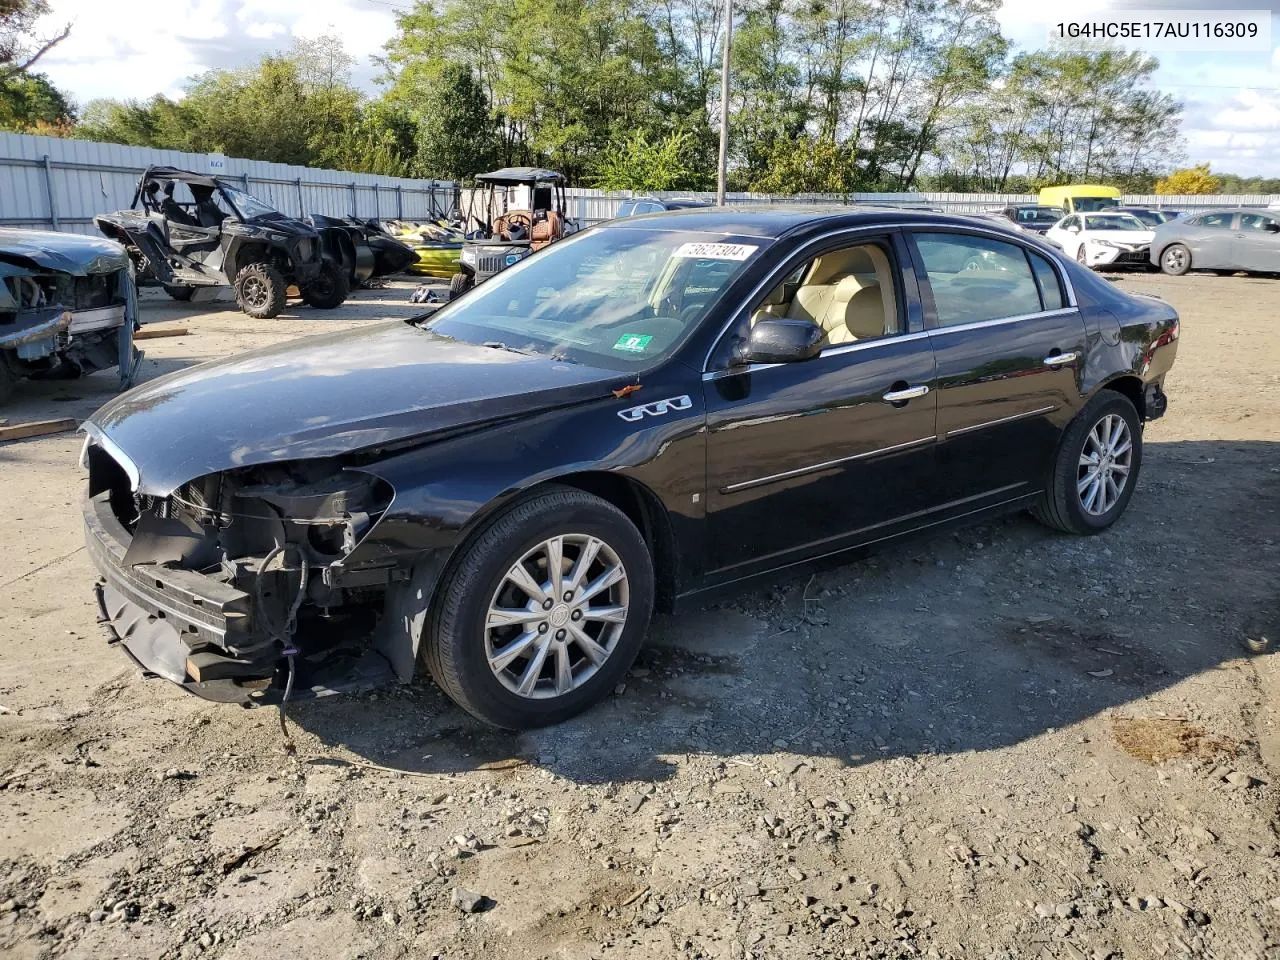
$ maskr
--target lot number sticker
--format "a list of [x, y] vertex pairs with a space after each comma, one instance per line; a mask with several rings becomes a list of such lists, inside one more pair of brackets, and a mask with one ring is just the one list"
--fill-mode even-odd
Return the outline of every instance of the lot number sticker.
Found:
[[653, 337], [649, 335], [628, 333], [621, 335], [612, 348], [619, 351], [641, 353], [646, 350]]
[[678, 247], [672, 256], [676, 258], [699, 258], [738, 261], [745, 260], [758, 250], [758, 246], [745, 244], [735, 244], [711, 242], [688, 242]]

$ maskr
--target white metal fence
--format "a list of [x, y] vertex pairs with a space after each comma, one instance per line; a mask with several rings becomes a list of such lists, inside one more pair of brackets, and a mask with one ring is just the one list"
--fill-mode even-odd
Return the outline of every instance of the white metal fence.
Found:
[[[962, 214], [983, 212], [1014, 204], [1032, 204], [1038, 201], [1036, 194], [978, 194], [905, 192], [901, 193], [856, 193], [848, 195], [809, 194], [789, 196], [754, 193], [728, 193], [725, 198], [729, 204], [799, 204], [832, 205], [882, 204], [933, 209]], [[1125, 195], [1120, 204], [1153, 208], [1183, 209], [1217, 207], [1265, 207], [1274, 202], [1280, 202], [1280, 195]], [[642, 194], [575, 188], [567, 190], [569, 214], [585, 225], [612, 218], [623, 201]], [[666, 192], [644, 195], [662, 197], [693, 197], [714, 202], [715, 194], [707, 192]]]
[[35, 227], [95, 234], [92, 216], [129, 207], [141, 172], [150, 165], [164, 165], [225, 177], [289, 215], [319, 214], [368, 218], [429, 219], [445, 216], [454, 203], [457, 187], [451, 182], [407, 179], [341, 171], [326, 170], [220, 156], [6, 133], [0, 133], [0, 226]]

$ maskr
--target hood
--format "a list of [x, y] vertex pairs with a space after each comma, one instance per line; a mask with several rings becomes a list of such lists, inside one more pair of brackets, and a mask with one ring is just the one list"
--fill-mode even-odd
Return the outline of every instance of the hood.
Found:
[[604, 396], [628, 377], [619, 372], [455, 341], [398, 321], [276, 345], [185, 369], [147, 383], [110, 401], [90, 418], [84, 429], [132, 462], [140, 492], [165, 497], [184, 482], [212, 473], [258, 464], [330, 456]]
[[1134, 247], [1150, 244], [1154, 237], [1154, 230], [1137, 231], [1133, 230], [1088, 230], [1087, 238], [1093, 240], [1104, 240], [1124, 246]]
[[77, 276], [111, 273], [127, 267], [130, 261], [124, 247], [105, 238], [65, 233], [12, 229], [0, 229], [0, 261], [31, 268], [57, 271]]

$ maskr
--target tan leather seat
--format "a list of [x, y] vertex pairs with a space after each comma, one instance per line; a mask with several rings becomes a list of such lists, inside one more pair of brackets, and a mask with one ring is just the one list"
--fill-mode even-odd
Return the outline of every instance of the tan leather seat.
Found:
[[538, 250], [562, 236], [563, 229], [561, 216], [556, 210], [545, 211], [544, 218], [533, 223], [531, 233], [532, 249]]
[[835, 345], [884, 335], [886, 320], [882, 293], [878, 279], [864, 274], [845, 277], [835, 288], [826, 314], [821, 323], [825, 333], [824, 344]]

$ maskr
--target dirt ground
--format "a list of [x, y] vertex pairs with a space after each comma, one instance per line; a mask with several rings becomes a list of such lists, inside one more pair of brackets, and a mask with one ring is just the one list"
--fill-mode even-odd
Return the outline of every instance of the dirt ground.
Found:
[[[96, 621], [77, 505], [83, 480], [74, 433], [0, 445], [0, 954], [6, 957], [415, 958], [691, 958], [894, 957], [1011, 958], [1280, 957], [1280, 669], [1247, 642], [1280, 633], [1280, 282], [1266, 279], [1137, 275], [1117, 282], [1170, 300], [1183, 315], [1180, 355], [1167, 384], [1169, 415], [1148, 427], [1143, 477], [1126, 517], [1105, 535], [1083, 540], [1053, 534], [1023, 516], [893, 548], [871, 558], [746, 589], [680, 619], [661, 619], [621, 692], [574, 722], [523, 736], [494, 734], [465, 717], [427, 681], [363, 696], [297, 704], [291, 717], [298, 758], [285, 755], [275, 712], [209, 704], [141, 673], [107, 643]], [[400, 284], [337, 310], [257, 323], [218, 306], [146, 301], [146, 322], [181, 322], [189, 336], [146, 342], [145, 376], [277, 340], [414, 312]], [[28, 386], [4, 417], [85, 416], [112, 394], [113, 375]]]

